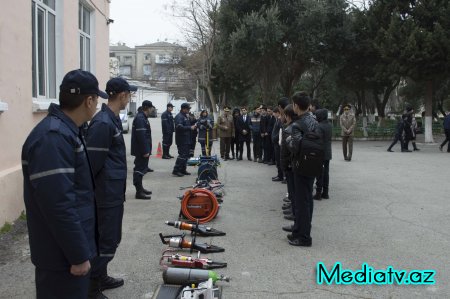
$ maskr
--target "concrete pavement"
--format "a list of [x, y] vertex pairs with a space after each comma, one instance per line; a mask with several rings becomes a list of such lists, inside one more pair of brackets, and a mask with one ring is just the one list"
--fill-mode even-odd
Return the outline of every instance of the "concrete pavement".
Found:
[[[439, 152], [438, 145], [419, 145], [421, 152], [400, 153], [397, 146], [395, 154], [386, 152], [389, 142], [355, 142], [352, 162], [343, 161], [340, 143], [333, 141], [333, 158], [330, 168], [330, 200], [315, 201], [312, 234], [313, 246], [309, 248], [293, 247], [287, 244], [286, 234], [280, 228], [290, 222], [283, 219], [281, 207], [286, 185], [270, 181], [276, 172], [273, 166], [246, 161], [225, 161], [219, 169], [219, 178], [225, 185], [226, 195], [218, 217], [211, 223], [214, 227], [227, 232], [227, 236], [215, 238], [198, 238], [198, 241], [211, 242], [226, 249], [224, 253], [208, 255], [211, 259], [228, 262], [228, 268], [216, 270], [231, 277], [231, 284], [222, 283], [224, 298], [447, 298], [450, 291], [450, 255], [448, 251], [450, 244], [450, 205], [448, 197], [450, 190], [447, 171], [450, 160], [450, 154]], [[189, 168], [194, 175], [180, 178], [170, 175], [175, 161], [151, 158], [150, 167], [156, 171], [145, 176], [144, 185], [153, 191], [152, 199], [148, 201], [135, 200], [132, 182], [133, 159], [128, 156], [129, 173], [126, 208], [123, 227], [123, 240], [109, 269], [111, 275], [123, 277], [126, 284], [119, 289], [104, 291], [109, 298], [150, 298], [162, 278], [158, 263], [164, 246], [159, 239], [158, 233], [174, 234], [179, 232], [163, 223], [167, 220], [176, 220], [180, 206], [177, 197], [182, 194], [178, 187], [193, 184], [196, 169]], [[345, 269], [358, 270], [364, 262], [376, 269], [384, 269], [390, 265], [399, 270], [428, 269], [436, 270], [436, 284], [427, 286], [358, 285], [317, 285], [316, 280], [316, 264], [321, 261], [329, 268], [339, 261]], [[10, 258], [8, 263], [0, 264], [0, 298], [34, 298], [34, 270], [29, 258], [29, 251], [26, 236], [19, 235], [13, 249], [6, 253]], [[161, 138], [160, 119], [150, 119], [153, 132], [153, 155]], [[219, 144], [215, 141], [213, 152], [219, 153]], [[171, 154], [175, 156], [176, 148], [172, 145]], [[126, 137], [129, 152], [130, 133]]]

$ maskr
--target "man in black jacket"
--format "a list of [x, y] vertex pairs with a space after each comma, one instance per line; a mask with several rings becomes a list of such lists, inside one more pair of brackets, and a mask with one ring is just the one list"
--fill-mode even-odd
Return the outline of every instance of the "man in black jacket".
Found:
[[315, 200], [325, 199], [329, 199], [329, 165], [332, 158], [332, 150], [331, 146], [332, 132], [332, 126], [328, 119], [328, 109], [319, 109], [315, 111], [315, 115], [318, 122], [318, 129], [321, 133], [323, 137], [324, 149], [324, 157], [322, 174], [316, 178], [316, 193], [314, 196]]
[[277, 169], [277, 176], [273, 177], [271, 181], [282, 181], [284, 180], [284, 176], [283, 171], [281, 167], [280, 160], [280, 131], [282, 127], [282, 121], [280, 112], [279, 108], [275, 108], [273, 112], [274, 118], [275, 118], [275, 122], [271, 136], [272, 139], [273, 149], [274, 156]]
[[170, 159], [174, 157], [170, 155], [170, 146], [172, 145], [173, 141], [173, 134], [175, 130], [174, 123], [174, 119], [172, 114], [173, 108], [174, 107], [171, 103], [167, 103], [167, 110], [161, 114], [162, 133], [163, 135], [163, 145], [162, 143], [163, 150], [162, 159]]
[[175, 120], [175, 139], [178, 150], [178, 155], [172, 174], [175, 176], [181, 177], [185, 175], [190, 175], [190, 173], [186, 171], [187, 166], [187, 162], [189, 158], [192, 139], [191, 135], [193, 131], [197, 129], [196, 125], [191, 123], [189, 116], [190, 105], [187, 103], [183, 103], [181, 106], [181, 111], [176, 115]]
[[142, 183], [143, 177], [147, 172], [152, 171], [148, 166], [149, 158], [152, 151], [152, 145], [151, 130], [148, 118], [149, 115], [153, 106], [151, 101], [145, 100], [142, 104], [142, 109], [133, 120], [131, 142], [131, 155], [135, 156], [133, 174], [133, 184], [136, 189], [135, 199], [142, 199], [146, 200], [151, 199], [150, 195], [152, 192], [144, 188]]
[[122, 223], [124, 207], [127, 172], [126, 149], [122, 133], [123, 129], [119, 114], [120, 110], [125, 109], [131, 98], [131, 93], [137, 90], [136, 86], [129, 85], [127, 81], [121, 78], [114, 78], [109, 80], [106, 86], [106, 91], [109, 96], [108, 104], [103, 104], [101, 109], [90, 122], [87, 137], [87, 148], [90, 159], [95, 180], [95, 198], [97, 205], [97, 219], [99, 238], [99, 254], [92, 263], [89, 298], [103, 298], [102, 290], [121, 287], [124, 283], [124, 279], [109, 277], [107, 271], [107, 265], [114, 257], [116, 250], [120, 243], [121, 239]]
[[237, 160], [242, 160], [244, 142], [245, 142], [247, 149], [247, 159], [252, 162], [250, 145], [251, 141], [251, 134], [252, 128], [251, 119], [249, 115], [247, 114], [247, 110], [246, 106], [241, 108], [242, 115], [238, 117], [236, 125], [236, 128], [239, 133], [239, 141], [240, 147], [239, 145], [240, 152], [238, 157]]
[[60, 86], [59, 101], [61, 105], [51, 104], [48, 115], [34, 128], [27, 138], [22, 148], [22, 164], [24, 193], [31, 256], [31, 260], [35, 267], [36, 299], [57, 298], [73, 299], [87, 298], [88, 294], [90, 262], [97, 254], [96, 243], [96, 223], [94, 193], [94, 181], [87, 152], [80, 129], [81, 125], [90, 120], [96, 111], [99, 96], [107, 98], [107, 94], [99, 90], [97, 79], [90, 72], [75, 70], [66, 74]]
[[295, 246], [312, 246], [311, 229], [311, 224], [313, 212], [313, 200], [312, 196], [314, 180], [314, 177], [306, 176], [301, 173], [298, 166], [301, 161], [300, 153], [302, 140], [305, 134], [315, 131], [317, 127], [317, 122], [312, 114], [309, 112], [310, 100], [309, 96], [304, 92], [296, 92], [292, 98], [294, 110], [298, 116], [298, 120], [293, 124], [292, 131], [292, 135], [286, 138], [287, 147], [293, 156], [293, 166], [295, 189], [294, 202], [295, 200], [295, 216], [294, 225], [292, 228], [292, 234], [288, 235], [289, 244]]

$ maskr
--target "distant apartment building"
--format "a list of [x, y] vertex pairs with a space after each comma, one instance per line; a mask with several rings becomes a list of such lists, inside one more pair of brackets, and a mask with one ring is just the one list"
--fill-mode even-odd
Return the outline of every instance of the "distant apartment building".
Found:
[[110, 56], [119, 60], [119, 74], [136, 80], [143, 80], [148, 81], [158, 86], [166, 85], [170, 88], [179, 85], [190, 76], [179, 67], [179, 63], [181, 59], [187, 52], [187, 48], [179, 45], [166, 42], [157, 42], [155, 43], [142, 45], [131, 48], [122, 43], [114, 46], [110, 46]]
[[[3, 6], [0, 15], [0, 134], [1, 138], [0, 173], [0, 227], [7, 221], [15, 220], [24, 208], [23, 197], [23, 183], [21, 167], [21, 148], [27, 136], [35, 125], [45, 116], [50, 103], [58, 103], [59, 85], [66, 72], [79, 68], [93, 72], [99, 80], [100, 87], [104, 88], [109, 76], [109, 61], [108, 57], [109, 37], [109, 0], [70, 1], [64, 0], [14, 0]], [[41, 159], [50, 159], [53, 157], [42, 156]]]

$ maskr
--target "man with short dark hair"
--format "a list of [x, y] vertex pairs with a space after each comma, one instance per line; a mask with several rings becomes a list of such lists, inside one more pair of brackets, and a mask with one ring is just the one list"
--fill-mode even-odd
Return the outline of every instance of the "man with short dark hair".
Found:
[[251, 132], [252, 128], [250, 116], [248, 116], [247, 111], [247, 107], [243, 106], [245, 107], [241, 107], [241, 109], [242, 115], [239, 116], [237, 120], [236, 126], [239, 133], [239, 151], [240, 149], [239, 155], [236, 153], [238, 155], [237, 160], [242, 160], [243, 150], [243, 146], [245, 142], [247, 149], [247, 159], [252, 162], [250, 145], [251, 141]]
[[174, 157], [170, 155], [170, 146], [172, 145], [173, 141], [173, 134], [175, 130], [174, 123], [174, 119], [172, 114], [173, 108], [174, 107], [171, 103], [167, 103], [167, 110], [161, 114], [162, 131], [163, 137], [163, 145], [162, 143], [163, 150], [162, 159], [170, 159]]
[[253, 161], [256, 162], [262, 162], [262, 141], [260, 129], [261, 115], [261, 106], [256, 106], [253, 113], [251, 117], [252, 130], [253, 152]]
[[150, 124], [148, 118], [153, 108], [152, 102], [145, 99], [142, 103], [142, 110], [137, 113], [133, 121], [131, 141], [131, 155], [135, 157], [134, 164], [135, 166], [133, 170], [133, 184], [136, 189], [135, 199], [140, 199], [147, 200], [151, 199], [152, 192], [144, 188], [142, 183], [143, 177], [147, 172], [153, 172], [148, 166], [150, 156], [152, 152], [152, 141]]
[[314, 177], [306, 176], [300, 172], [299, 164], [301, 163], [301, 148], [302, 140], [305, 134], [316, 130], [318, 124], [311, 112], [309, 112], [310, 100], [309, 96], [304, 92], [296, 92], [292, 98], [294, 110], [298, 117], [292, 127], [292, 133], [286, 140], [287, 146], [293, 157], [292, 163], [293, 167], [295, 190], [294, 194], [295, 208], [295, 217], [294, 224], [292, 228], [292, 234], [288, 235], [289, 244], [295, 246], [306, 246], [308, 247], [312, 245], [311, 230], [311, 224], [313, 212], [313, 200], [312, 195], [313, 189]]
[[196, 130], [197, 128], [195, 124], [192, 125], [189, 116], [189, 112], [191, 108], [188, 103], [183, 103], [181, 106], [181, 111], [176, 115], [175, 120], [175, 140], [178, 150], [178, 155], [172, 174], [175, 176], [181, 177], [185, 175], [190, 175], [190, 173], [186, 171], [187, 166], [187, 162], [189, 158], [192, 139], [191, 135], [192, 131]]
[[223, 152], [221, 151], [221, 156], [226, 160], [230, 160], [230, 154], [231, 140], [234, 134], [234, 126], [233, 117], [230, 113], [230, 107], [225, 106], [223, 110], [223, 115], [218, 117], [218, 122], [219, 134], [221, 145], [223, 142]]
[[91, 73], [80, 70], [74, 70], [65, 75], [60, 86], [59, 105], [50, 104], [49, 113], [31, 132], [23, 145], [21, 158], [24, 182], [24, 198], [26, 210], [31, 257], [31, 261], [35, 266], [36, 299], [67, 298], [72, 299], [87, 298], [88, 294], [90, 262], [97, 254], [95, 235], [96, 228], [94, 190], [94, 181], [84, 141], [80, 129], [81, 125], [90, 120], [96, 111], [99, 96], [107, 98], [106, 94], [98, 89], [98, 80]]
[[108, 276], [107, 265], [113, 258], [121, 239], [122, 223], [124, 207], [127, 172], [126, 150], [122, 125], [119, 115], [120, 111], [126, 108], [131, 98], [131, 93], [137, 90], [136, 86], [129, 85], [127, 81], [119, 77], [108, 80], [106, 87], [106, 91], [109, 96], [107, 104], [103, 104], [100, 110], [90, 122], [87, 137], [87, 147], [95, 180], [95, 196], [97, 207], [99, 242], [99, 254], [92, 263], [89, 298], [103, 298], [102, 290], [121, 287], [124, 283], [123, 279], [118, 279]]

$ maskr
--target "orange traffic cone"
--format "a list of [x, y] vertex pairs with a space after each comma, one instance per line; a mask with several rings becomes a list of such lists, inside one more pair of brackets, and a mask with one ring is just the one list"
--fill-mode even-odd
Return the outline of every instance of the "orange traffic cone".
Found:
[[155, 157], [158, 158], [162, 158], [162, 151], [161, 142], [159, 142], [158, 145], [157, 152]]

